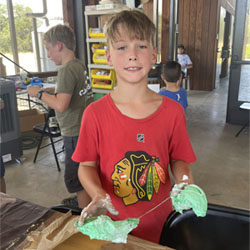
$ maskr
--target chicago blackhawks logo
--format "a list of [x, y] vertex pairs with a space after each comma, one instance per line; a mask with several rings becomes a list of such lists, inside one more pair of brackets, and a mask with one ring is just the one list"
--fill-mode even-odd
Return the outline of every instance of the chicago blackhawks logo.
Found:
[[113, 173], [111, 177], [113, 182], [113, 188], [114, 194], [122, 199], [125, 205], [131, 205], [136, 203], [139, 201], [150, 201], [154, 194], [154, 190], [157, 195], [160, 187], [160, 183], [165, 184], [166, 182], [166, 177], [165, 173], [163, 169], [159, 164], [159, 160], [157, 157], [148, 155], [146, 152], [140, 151], [130, 151], [125, 154], [125, 157], [115, 164]]

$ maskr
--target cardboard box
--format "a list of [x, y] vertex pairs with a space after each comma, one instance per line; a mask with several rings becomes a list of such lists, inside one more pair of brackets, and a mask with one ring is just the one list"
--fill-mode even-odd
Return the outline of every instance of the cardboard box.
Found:
[[20, 128], [21, 133], [29, 133], [33, 134], [34, 133], [37, 135], [38, 134], [34, 132], [33, 131], [33, 127], [38, 124], [46, 122], [45, 121], [45, 117], [44, 113], [37, 109], [31, 109], [27, 110], [24, 110], [18, 111], [19, 116]]

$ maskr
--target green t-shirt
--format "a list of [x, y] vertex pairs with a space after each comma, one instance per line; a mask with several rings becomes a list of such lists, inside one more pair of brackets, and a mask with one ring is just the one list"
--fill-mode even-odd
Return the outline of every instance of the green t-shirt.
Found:
[[93, 96], [85, 65], [78, 59], [74, 59], [61, 67], [58, 72], [57, 78], [56, 93], [63, 93], [72, 94], [71, 100], [69, 106], [65, 112], [60, 112], [56, 111], [56, 117], [60, 127], [63, 136], [78, 136], [80, 130], [81, 120], [83, 112], [87, 105], [93, 101]]

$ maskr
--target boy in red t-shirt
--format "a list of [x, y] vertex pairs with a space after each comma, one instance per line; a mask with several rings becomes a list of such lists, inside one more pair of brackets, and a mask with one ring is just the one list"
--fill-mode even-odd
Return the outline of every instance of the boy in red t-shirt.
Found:
[[[156, 60], [156, 50], [154, 46], [155, 27], [146, 15], [136, 10], [125, 10], [110, 18], [105, 27], [108, 48], [106, 54], [109, 65], [115, 68], [117, 80], [117, 87], [109, 94], [88, 106], [83, 115], [78, 143], [72, 159], [80, 163], [78, 174], [81, 183], [92, 199], [91, 204], [82, 211], [81, 220], [88, 216], [94, 215], [99, 207], [106, 208], [109, 212], [109, 216], [115, 220], [121, 220], [129, 218], [140, 218], [140, 224], [132, 231], [133, 235], [158, 243], [163, 226], [172, 208], [171, 200], [164, 201], [169, 197], [172, 185], [168, 170], [169, 164], [176, 183], [183, 182], [184, 175], [187, 183], [193, 183], [189, 163], [195, 161], [195, 156], [187, 134], [185, 116], [183, 108], [173, 100], [162, 96], [150, 90], [147, 85], [148, 81], [148, 73]], [[164, 203], [149, 213], [147, 212], [163, 202]]]

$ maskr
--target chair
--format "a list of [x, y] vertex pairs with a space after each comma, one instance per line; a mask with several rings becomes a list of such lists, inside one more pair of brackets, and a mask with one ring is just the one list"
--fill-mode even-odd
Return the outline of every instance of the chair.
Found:
[[[58, 160], [57, 155], [58, 154], [64, 151], [64, 150], [63, 146], [61, 151], [56, 151], [55, 147], [55, 143], [62, 141], [62, 138], [59, 139], [55, 141], [52, 138], [61, 137], [61, 132], [59, 127], [56, 123], [56, 126], [51, 127], [50, 124], [50, 119], [53, 117], [55, 117], [55, 114], [54, 109], [49, 109], [47, 116], [46, 115], [45, 123], [39, 124], [33, 127], [33, 130], [36, 132], [41, 134], [41, 135], [37, 148], [35, 156], [33, 162], [35, 163], [39, 152], [40, 150], [41, 149], [51, 145], [53, 150], [54, 155], [56, 162], [58, 171], [62, 171], [61, 170]], [[41, 146], [44, 136], [48, 136], [51, 142], [43, 146]]]
[[[235, 136], [236, 137], [238, 137], [241, 132], [248, 126], [250, 121], [250, 117], [248, 115], [248, 120], [246, 122], [237, 133]], [[240, 109], [244, 110], [248, 110], [246, 111], [250, 112], [250, 103], [244, 102], [246, 103], [244, 103], [240, 105]]]
[[245, 210], [210, 204], [209, 203], [206, 217], [197, 217], [192, 210], [188, 210], [181, 214], [175, 211], [173, 211], [167, 219], [161, 235], [160, 244], [179, 250], [220, 250], [224, 249], [229, 250], [234, 250], [238, 249], [245, 250], [249, 250], [249, 238], [250, 220], [249, 211]]
[[190, 89], [190, 78], [188, 74], [187, 73], [183, 79], [183, 88], [189, 91]]
[[73, 216], [74, 215], [80, 216], [81, 214], [82, 209], [78, 207], [74, 207], [67, 205], [63, 205], [59, 204], [61, 205], [57, 205], [50, 207], [52, 210], [57, 211], [63, 213], [68, 213], [66, 212], [71, 211]]
[[182, 87], [188, 91], [190, 90], [190, 79], [188, 69], [185, 69], [185, 73], [183, 72], [181, 73], [183, 73], [182, 77], [181, 86]]

